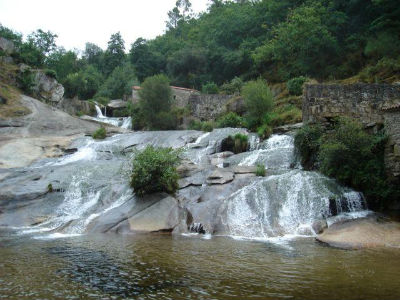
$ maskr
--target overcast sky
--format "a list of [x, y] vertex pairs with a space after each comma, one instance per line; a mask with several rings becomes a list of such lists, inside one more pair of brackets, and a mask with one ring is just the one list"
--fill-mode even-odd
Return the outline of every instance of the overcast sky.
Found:
[[[24, 36], [37, 29], [49, 30], [58, 35], [57, 46], [64, 46], [67, 50], [75, 48], [83, 50], [86, 42], [92, 42], [105, 49], [111, 34], [120, 31], [126, 43], [126, 51], [129, 51], [130, 44], [140, 37], [148, 39], [156, 37], [165, 31], [165, 22], [167, 18], [167, 12], [175, 6], [175, 0], [58, 0], [0, 0], [0, 22], [4, 26], [8, 27], [24, 34]], [[206, 11], [208, 0], [191, 0], [193, 10], [197, 12]]]

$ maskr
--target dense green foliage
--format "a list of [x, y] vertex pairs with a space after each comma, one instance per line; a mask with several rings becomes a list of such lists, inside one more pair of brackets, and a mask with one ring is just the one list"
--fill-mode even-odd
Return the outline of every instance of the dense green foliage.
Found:
[[249, 146], [248, 140], [248, 136], [244, 134], [238, 133], [233, 136], [229, 136], [222, 141], [221, 146], [221, 150], [224, 151], [230, 151], [236, 154], [240, 153], [245, 152], [248, 150]]
[[312, 167], [311, 161], [318, 162], [313, 166], [318, 168], [324, 174], [335, 178], [340, 182], [363, 192], [372, 208], [377, 209], [382, 209], [392, 201], [399, 199], [400, 193], [400, 188], [389, 181], [385, 174], [384, 159], [384, 147], [386, 140], [386, 136], [381, 132], [374, 134], [370, 134], [364, 131], [362, 125], [350, 119], [343, 118], [339, 119], [334, 129], [323, 134], [321, 128], [312, 126], [307, 126], [298, 132], [295, 138], [295, 144], [301, 156], [303, 165], [308, 168]]
[[303, 76], [299, 76], [301, 77], [296, 77], [291, 79], [288, 81], [287, 82], [287, 88], [290, 95], [294, 95], [298, 96], [302, 94], [303, 90], [303, 86], [304, 84], [307, 80], [307, 78]]
[[212, 82], [208, 82], [202, 86], [202, 93], [207, 94], [218, 94], [219, 90], [218, 86], [214, 83]]
[[93, 139], [105, 139], [106, 137], [106, 129], [103, 127], [101, 127], [93, 133], [93, 136], [92, 134]]
[[173, 85], [182, 85], [199, 89], [208, 82], [214, 82], [219, 86], [227, 84], [236, 76], [244, 80], [253, 79], [261, 75], [270, 81], [281, 82], [303, 75], [320, 79], [335, 79], [349, 77], [356, 74], [368, 65], [375, 65], [383, 57], [395, 59], [399, 57], [400, 42], [398, 34], [399, 30], [400, 10], [396, 0], [356, 0], [352, 1], [334, 0], [273, 0], [245, 1], [212, 1], [207, 11], [196, 18], [184, 17], [183, 8], [178, 5], [170, 11], [167, 32], [153, 40], [139, 39], [131, 48], [130, 57], [140, 80], [158, 73], [167, 73]]
[[176, 168], [180, 160], [179, 155], [179, 151], [174, 150], [171, 148], [155, 148], [152, 146], [148, 146], [141, 152], [135, 153], [132, 165], [132, 171], [130, 184], [136, 194], [140, 196], [151, 193], [160, 192], [174, 193], [177, 189], [179, 176], [177, 172]]
[[[0, 35], [14, 42], [17, 50], [12, 56], [17, 63], [22, 62], [37, 68], [46, 68], [55, 70], [58, 79], [66, 88], [66, 94], [70, 97], [76, 96], [88, 100], [95, 95], [118, 99], [130, 93], [129, 86], [136, 78], [141, 82], [153, 75], [164, 74], [170, 78], [172, 85], [195, 88], [210, 93], [240, 94], [243, 83], [261, 76], [269, 82], [288, 82], [289, 94], [300, 95], [301, 75], [324, 80], [346, 78], [359, 74], [358, 79], [369, 82], [394, 81], [399, 80], [400, 26], [400, 8], [396, 0], [355, 0], [351, 1], [335, 0], [305, 0], [211, 1], [207, 11], [198, 15], [193, 15], [190, 0], [178, 0], [175, 5], [168, 13], [168, 19], [165, 33], [152, 40], [138, 38], [130, 47], [129, 54], [125, 53], [124, 40], [119, 32], [112, 34], [105, 50], [92, 43], [87, 43], [81, 57], [56, 45], [57, 34], [39, 29], [23, 40], [22, 35], [0, 25]], [[76, 83], [88, 85], [80, 91]]]
[[273, 97], [272, 93], [266, 83], [262, 79], [258, 79], [255, 81], [250, 81], [245, 84], [242, 89], [242, 94], [245, 102], [246, 110], [246, 118], [247, 128], [254, 129], [263, 124], [263, 118], [265, 114], [271, 111], [273, 106]]
[[233, 112], [230, 112], [220, 117], [217, 121], [217, 127], [222, 128], [228, 127], [237, 128], [244, 127], [244, 121], [242, 117]]
[[323, 132], [322, 128], [318, 125], [312, 125], [306, 124], [299, 130], [297, 132], [295, 136], [294, 142], [296, 150], [301, 159], [301, 163], [304, 167], [308, 169], [312, 169], [315, 165], [317, 161], [321, 139]]
[[197, 130], [201, 131], [210, 132], [214, 130], [215, 124], [211, 121], [201, 121], [193, 120], [191, 121], [190, 121], [188, 129], [193, 130]]
[[146, 125], [151, 129], [158, 129], [163, 130], [174, 129], [176, 126], [176, 117], [172, 112], [172, 92], [169, 83], [169, 79], [164, 75], [154, 75], [156, 76], [149, 77], [144, 81], [140, 90], [139, 89], [140, 106]]

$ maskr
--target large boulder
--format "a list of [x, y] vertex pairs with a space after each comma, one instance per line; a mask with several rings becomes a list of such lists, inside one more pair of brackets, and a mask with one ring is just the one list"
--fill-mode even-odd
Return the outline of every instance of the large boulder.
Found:
[[181, 216], [181, 210], [176, 199], [165, 193], [156, 193], [139, 198], [133, 197], [128, 201], [122, 205], [113, 209], [93, 220], [89, 225], [87, 230], [90, 232], [116, 232], [121, 233], [154, 232], [172, 232], [174, 228], [180, 224]]
[[376, 247], [393, 247], [400, 248], [400, 223], [386, 220], [380, 220], [374, 217], [369, 217], [367, 218], [355, 219], [336, 223], [324, 230], [322, 234], [318, 235], [316, 239], [331, 246], [340, 248], [349, 249], [371, 248]]
[[49, 102], [54, 103], [58, 103], [62, 100], [64, 93], [64, 88], [56, 79], [46, 75], [46, 74], [41, 71], [37, 71], [35, 77], [35, 85], [33, 89], [35, 93], [41, 98]]
[[15, 47], [13, 42], [9, 40], [2, 37], [0, 37], [0, 50], [4, 51], [7, 54], [11, 54], [15, 51]]
[[129, 218], [128, 219], [129, 227], [131, 231], [153, 232], [158, 231], [166, 231], [171, 232], [179, 223], [179, 208], [178, 203], [176, 199], [170, 196], [166, 196], [166, 197], [140, 212]]

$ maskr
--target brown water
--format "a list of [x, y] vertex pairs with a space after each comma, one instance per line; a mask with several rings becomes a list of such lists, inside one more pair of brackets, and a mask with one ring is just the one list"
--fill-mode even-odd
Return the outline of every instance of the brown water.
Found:
[[400, 283], [400, 249], [389, 249], [349, 251], [330, 248], [317, 243], [311, 238], [294, 240], [278, 244], [265, 242], [241, 241], [223, 237], [206, 238], [160, 235], [115, 236], [111, 235], [87, 236], [60, 239], [40, 240], [27, 237], [0, 237], [0, 299], [203, 299], [399, 299]]

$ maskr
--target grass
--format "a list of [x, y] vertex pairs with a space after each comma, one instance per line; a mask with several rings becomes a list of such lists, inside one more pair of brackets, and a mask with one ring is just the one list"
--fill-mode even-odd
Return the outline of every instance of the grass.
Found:
[[103, 127], [100, 128], [94, 132], [92, 136], [94, 140], [95, 139], [105, 139], [106, 137], [106, 129]]
[[0, 104], [0, 118], [10, 118], [17, 117], [29, 114], [31, 111], [20, 102], [20, 96], [21, 92], [17, 88], [13, 87], [18, 69], [17, 65], [7, 64], [0, 61], [0, 97], [6, 100], [6, 104]]
[[20, 92], [15, 88], [0, 81], [0, 97], [6, 100], [6, 104], [0, 104], [0, 118], [10, 118], [23, 116], [32, 112], [20, 102]]
[[265, 166], [261, 164], [257, 164], [256, 172], [256, 176], [265, 177], [266, 173], [266, 171]]

